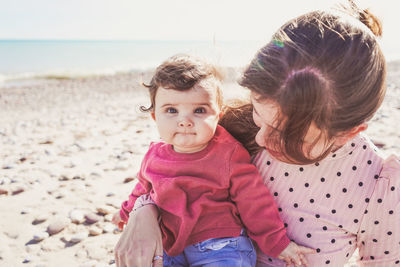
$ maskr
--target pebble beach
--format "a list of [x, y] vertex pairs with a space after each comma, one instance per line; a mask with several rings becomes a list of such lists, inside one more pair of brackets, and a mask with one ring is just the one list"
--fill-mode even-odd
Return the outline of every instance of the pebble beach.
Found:
[[[139, 168], [141, 160], [150, 142], [158, 139], [156, 128], [149, 115], [140, 111], [140, 105], [148, 106], [149, 102], [146, 89], [140, 83], [148, 82], [153, 72], [149, 71], [69, 79], [45, 79], [5, 86], [0, 83], [0, 266], [114, 266], [114, 247], [122, 233], [111, 223], [112, 214], [117, 211], [136, 183], [135, 174]], [[384, 103], [370, 123], [367, 133], [385, 156], [400, 153], [400, 62], [390, 62], [388, 66], [387, 93]], [[240, 74], [240, 69], [228, 69], [224, 89], [225, 98], [245, 97], [246, 92], [235, 83]], [[354, 267], [357, 255], [354, 255], [347, 267]]]

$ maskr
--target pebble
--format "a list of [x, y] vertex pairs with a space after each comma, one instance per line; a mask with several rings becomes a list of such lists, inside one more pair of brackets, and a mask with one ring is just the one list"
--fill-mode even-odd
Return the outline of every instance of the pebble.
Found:
[[136, 178], [132, 177], [129, 177], [125, 178], [123, 182], [126, 183], [128, 183], [134, 180]]
[[15, 187], [11, 189], [11, 193], [12, 195], [16, 195], [21, 193], [25, 191], [25, 188], [22, 186], [19, 186]]
[[67, 181], [72, 180], [70, 179], [72, 178], [68, 177], [69, 176], [64, 174], [60, 176], [58, 180], [61, 181]]
[[11, 165], [5, 165], [4, 164], [3, 169], [11, 169], [14, 167]]
[[96, 226], [93, 226], [89, 228], [89, 234], [92, 236], [97, 236], [103, 233], [103, 230], [100, 228]]
[[62, 231], [69, 223], [70, 222], [69, 219], [65, 219], [59, 218], [51, 223], [47, 228], [47, 232], [51, 235], [57, 234], [58, 233]]
[[103, 228], [104, 233], [110, 233], [114, 231], [115, 227], [113, 224], [109, 223], [108, 223], [104, 225]]
[[78, 243], [82, 241], [88, 237], [88, 233], [86, 232], [82, 232], [75, 234], [71, 236], [69, 241], [73, 243]]
[[47, 220], [48, 218], [49, 217], [45, 214], [40, 214], [36, 216], [32, 222], [33, 225], [39, 224]]
[[25, 256], [25, 257], [22, 263], [27, 264], [25, 263], [30, 263], [35, 262], [39, 260], [38, 257], [32, 255], [29, 255]]
[[108, 214], [104, 216], [104, 220], [107, 222], [111, 222], [113, 217], [113, 214]]
[[86, 221], [87, 223], [92, 224], [97, 222], [101, 220], [102, 218], [102, 217], [92, 212], [85, 214]]
[[75, 209], [71, 211], [70, 210], [69, 217], [73, 223], [79, 224], [84, 222], [85, 220], [85, 216], [83, 211], [76, 209]]
[[47, 232], [40, 232], [36, 233], [33, 237], [33, 240], [38, 242], [43, 240], [49, 237], [49, 233]]
[[62, 191], [58, 192], [58, 193], [55, 198], [58, 199], [65, 198], [67, 194], [65, 193], [67, 192]]
[[73, 176], [73, 179], [76, 180], [86, 180], [86, 176], [83, 174], [77, 174]]
[[8, 191], [4, 189], [0, 188], [0, 195], [8, 195]]
[[116, 209], [120, 209], [121, 207], [121, 201], [117, 199], [109, 199], [106, 203], [106, 205], [114, 207]]
[[105, 215], [110, 214], [115, 212], [115, 209], [112, 207], [107, 205], [103, 205], [105, 206], [97, 207], [97, 212], [103, 215]]
[[11, 181], [11, 183], [21, 183], [21, 179], [16, 178], [12, 178]]
[[114, 167], [113, 170], [114, 171], [127, 171], [129, 168], [129, 164], [125, 163], [127, 164], [125, 164], [120, 163]]
[[19, 231], [15, 230], [11, 230], [11, 231], [4, 232], [5, 235], [12, 239], [17, 239], [19, 236]]
[[108, 192], [106, 195], [106, 197], [111, 197], [115, 196], [115, 193], [113, 192]]
[[32, 210], [31, 208], [23, 208], [25, 209], [21, 210], [20, 214], [29, 214], [33, 211]]
[[33, 259], [29, 256], [25, 257], [25, 258], [22, 263], [27, 264], [25, 263], [30, 263], [32, 260]]
[[384, 142], [380, 141], [373, 141], [374, 145], [379, 148], [381, 148], [385, 147], [386, 144]]
[[11, 179], [7, 178], [9, 177], [5, 177], [0, 180], [0, 185], [6, 185], [11, 183]]
[[101, 175], [99, 173], [95, 172], [91, 172], [90, 175], [92, 177], [101, 177]]

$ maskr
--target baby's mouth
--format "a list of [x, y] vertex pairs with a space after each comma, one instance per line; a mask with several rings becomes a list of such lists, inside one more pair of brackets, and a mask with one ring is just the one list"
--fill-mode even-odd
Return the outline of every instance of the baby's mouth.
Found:
[[195, 133], [183, 132], [179, 132], [175, 134], [186, 135], [195, 135]]

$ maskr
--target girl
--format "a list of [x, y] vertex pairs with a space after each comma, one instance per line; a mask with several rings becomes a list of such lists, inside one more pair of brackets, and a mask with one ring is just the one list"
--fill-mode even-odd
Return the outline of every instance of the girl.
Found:
[[[253, 140], [263, 148], [255, 155], [254, 162], [262, 174], [265, 183], [274, 197], [290, 238], [297, 243], [316, 249], [317, 254], [306, 255], [310, 266], [343, 266], [358, 247], [360, 256], [359, 261], [364, 266], [400, 266], [400, 232], [397, 225], [400, 220], [400, 163], [396, 157], [382, 158], [373, 143], [361, 132], [367, 128], [367, 124], [381, 104], [385, 93], [385, 60], [376, 39], [381, 33], [381, 24], [370, 12], [360, 10], [354, 5], [345, 12], [333, 12], [317, 11], [303, 15], [288, 22], [280, 28], [269, 43], [259, 51], [245, 71], [240, 84], [250, 90], [252, 106], [245, 106], [228, 111], [222, 123], [236, 138], [247, 146], [250, 151], [256, 151]], [[157, 234], [145, 227], [154, 221], [154, 208], [149, 206], [136, 215], [130, 227], [135, 234], [142, 230], [147, 234], [146, 240], [157, 239]], [[258, 253], [258, 266], [285, 266], [283, 261]], [[130, 236], [122, 236], [115, 252], [127, 255], [128, 242], [137, 242], [130, 232]], [[153, 242], [147, 248], [154, 248], [147, 253], [154, 254], [154, 250], [158, 250], [158, 242]], [[252, 115], [258, 131], [253, 131], [254, 125], [249, 124]], [[148, 260], [145, 256], [133, 262]]]

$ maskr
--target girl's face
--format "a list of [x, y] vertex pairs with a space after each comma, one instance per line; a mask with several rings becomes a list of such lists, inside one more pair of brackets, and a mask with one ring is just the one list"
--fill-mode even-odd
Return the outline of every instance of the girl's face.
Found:
[[[255, 123], [260, 129], [255, 138], [256, 143], [260, 146], [263, 147], [275, 158], [282, 161], [288, 161], [283, 155], [282, 151], [276, 151], [276, 149], [282, 147], [276, 142], [279, 142], [280, 129], [278, 127], [279, 122], [275, 119], [279, 118], [279, 107], [277, 103], [267, 100], [257, 101], [257, 95], [253, 93], [251, 95], [251, 100], [253, 107], [253, 119]], [[317, 128], [313, 122], [303, 140], [303, 154], [309, 158], [316, 158], [324, 153], [327, 147], [328, 141], [327, 139], [323, 134], [320, 138], [321, 130]], [[318, 139], [317, 143], [313, 146], [314, 142]]]
[[160, 136], [165, 142], [173, 145], [174, 150], [181, 153], [193, 153], [201, 150], [205, 148], [214, 135], [218, 122], [220, 114], [220, 109], [217, 103], [217, 94], [215, 88], [204, 88], [201, 83], [196, 85], [191, 89], [184, 91], [173, 90], [173, 89], [158, 88], [155, 99], [155, 108], [152, 115], [156, 122]]

